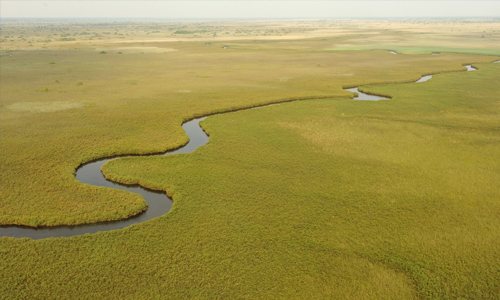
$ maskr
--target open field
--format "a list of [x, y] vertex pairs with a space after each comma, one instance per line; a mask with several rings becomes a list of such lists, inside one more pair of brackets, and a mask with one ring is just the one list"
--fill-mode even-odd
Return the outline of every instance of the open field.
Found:
[[[2, 24], [0, 62], [2, 223], [32, 226], [87, 223], [124, 218], [145, 209], [145, 201], [132, 193], [84, 185], [74, 179], [74, 169], [84, 162], [114, 154], [159, 152], [187, 143], [180, 123], [195, 116], [296, 99], [306, 100], [210, 117], [201, 123], [211, 138], [209, 144], [190, 154], [162, 157], [125, 158], [105, 164], [103, 171], [108, 178], [167, 191], [174, 199], [173, 211], [162, 217], [121, 230], [76, 237], [39, 240], [1, 238], [2, 299], [88, 298], [168, 298], [423, 299], [446, 298], [492, 299], [500, 294], [499, 252], [500, 174], [500, 91], [498, 55], [499, 23], [494, 21], [405, 22], [341, 21], [231, 22], [151, 22], [27, 23], [11, 21]], [[391, 96], [392, 100], [375, 102], [353, 101], [343, 87], [370, 85], [361, 89]], [[394, 84], [418, 80], [422, 74], [443, 73], [422, 84]], [[478, 71], [448, 73], [472, 63]], [[394, 56], [387, 49], [406, 52]]]

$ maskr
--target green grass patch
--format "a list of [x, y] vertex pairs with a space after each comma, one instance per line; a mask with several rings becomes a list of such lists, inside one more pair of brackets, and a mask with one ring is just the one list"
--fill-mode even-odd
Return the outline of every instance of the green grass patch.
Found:
[[[385, 51], [323, 51], [331, 45], [339, 45], [347, 39], [360, 38], [359, 28], [348, 29], [348, 37], [334, 33], [327, 37], [259, 42], [251, 40], [230, 41], [231, 51], [205, 46], [205, 42], [145, 42], [155, 49], [177, 49], [166, 53], [123, 52], [128, 55], [95, 55], [99, 45], [82, 44], [80, 49], [57, 49], [73, 43], [53, 41], [47, 51], [12, 51], [13, 56], [1, 56], [1, 154], [1, 224], [22, 224], [31, 226], [88, 223], [129, 217], [146, 207], [142, 197], [129, 193], [81, 184], [73, 177], [77, 165], [100, 157], [129, 153], [155, 153], [187, 143], [180, 123], [195, 116], [290, 100], [305, 100], [209, 117], [201, 124], [211, 137], [209, 144], [192, 153], [165, 157], [127, 157], [104, 165], [103, 172], [109, 178], [166, 190], [174, 198], [173, 210], [164, 216], [120, 230], [69, 238], [39, 240], [0, 238], [0, 293], [4, 299], [98, 298], [143, 299], [225, 298], [276, 299], [495, 299], [499, 290], [500, 223], [499, 218], [500, 147], [499, 64], [484, 64], [498, 57], [445, 52], [439, 55], [393, 55]], [[392, 96], [391, 101], [351, 101], [342, 87], [366, 85], [362, 90]], [[413, 81], [430, 73], [443, 73], [422, 84], [389, 84]], [[402, 33], [373, 34], [373, 38], [404, 38]], [[112, 29], [95, 26], [90, 34], [104, 36]], [[130, 39], [119, 48], [138, 48], [130, 30]], [[459, 72], [466, 63], [474, 63], [478, 71]], [[38, 92], [25, 86], [32, 86], [65, 93]], [[17, 36], [12, 28], [8, 25], [4, 35]], [[450, 37], [462, 44], [461, 36]], [[133, 23], [119, 30], [135, 28]]]
[[[3, 294], [33, 298], [47, 298], [56, 290], [61, 297], [73, 297], [84, 291], [91, 298], [119, 297], [124, 298], [237, 298], [243, 295], [247, 298], [440, 299], [451, 298], [492, 299], [498, 293], [499, 238], [497, 213], [499, 192], [495, 185], [500, 179], [498, 160], [500, 139], [498, 135], [499, 115], [496, 65], [479, 65], [479, 71], [439, 75], [427, 84], [395, 85], [371, 88], [394, 96], [392, 101], [374, 102], [332, 99], [297, 102], [209, 117], [202, 125], [212, 138], [208, 145], [191, 154], [164, 157], [126, 158], [109, 163], [103, 168], [106, 176], [155, 187], [162, 186], [174, 197], [174, 209], [165, 216], [123, 230], [66, 239], [51, 239], [38, 241], [2, 239], [2, 265], [9, 274], [3, 281]], [[68, 284], [67, 277], [79, 281], [78, 285]]]
[[[421, 55], [407, 56], [389, 54], [385, 51], [334, 52], [313, 50], [289, 51], [288, 47], [294, 42], [288, 41], [280, 45], [283, 49], [251, 49], [226, 52], [217, 47], [208, 47], [198, 42], [183, 42], [176, 52], [105, 56], [95, 55], [95, 50], [73, 50], [71, 57], [65, 54], [68, 50], [34, 51], [20, 51], [11, 57], [2, 57], [2, 80], [0, 84], [3, 102], [7, 107], [29, 103], [30, 109], [6, 109], [1, 111], [2, 117], [2, 166], [9, 166], [2, 174], [3, 187], [1, 220], [2, 224], [45, 225], [89, 223], [125, 217], [144, 208], [144, 202], [140, 197], [120, 192], [83, 185], [74, 179], [75, 169], [81, 164], [97, 158], [128, 153], [154, 153], [178, 146], [187, 141], [180, 126], [182, 122], [194, 116], [289, 100], [349, 96], [341, 87], [369, 84], [417, 80], [423, 74], [461, 70], [464, 63], [490, 61], [493, 57], [456, 54], [443, 54], [438, 57]], [[25, 87], [26, 82], [43, 87], [47, 92], [28, 91]], [[47, 64], [54, 57], [63, 57], [65, 63]], [[33, 115], [33, 111], [53, 111], [48, 114]], [[311, 41], [296, 41], [299, 46]], [[57, 83], [62, 73], [66, 79]], [[87, 104], [96, 105], [91, 110]], [[68, 107], [76, 109], [58, 109]]]
[[375, 46], [371, 45], [367, 45], [363, 46], [343, 46], [332, 48], [325, 49], [325, 50], [336, 51], [358, 51], [373, 50], [377, 49], [382, 50], [393, 50], [401, 53], [424, 54], [429, 54], [438, 52], [459, 53], [477, 54], [488, 55], [500, 55], [500, 50], [496, 49], [469, 48], [463, 48], [441, 47], [418, 47], [406, 46], [384, 45], [379, 45]]

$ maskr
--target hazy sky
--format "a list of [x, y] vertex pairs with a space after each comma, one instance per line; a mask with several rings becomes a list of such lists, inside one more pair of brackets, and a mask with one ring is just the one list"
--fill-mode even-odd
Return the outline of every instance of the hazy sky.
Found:
[[289, 1], [285, 0], [259, 1], [214, 1], [210, 0], [192, 1], [138, 1], [78, 1], [66, 0], [52, 1], [34, 0], [30, 1], [10, 0], [0, 0], [0, 17], [5, 18], [203, 18], [208, 19], [218, 18], [222, 19], [247, 18], [349, 18], [356, 17], [367, 18], [396, 17], [500, 17], [500, 1], [411, 1], [407, 0], [391, 1], [377, 1], [373, 0], [359, 1]]

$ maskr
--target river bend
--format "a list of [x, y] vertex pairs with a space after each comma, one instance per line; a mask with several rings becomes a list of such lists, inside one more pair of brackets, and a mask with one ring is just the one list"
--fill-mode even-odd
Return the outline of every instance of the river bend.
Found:
[[[125, 185], [113, 182], [105, 179], [100, 170], [101, 166], [110, 160], [131, 155], [123, 155], [114, 157], [101, 159], [84, 164], [77, 168], [76, 173], [76, 179], [83, 183], [92, 185], [112, 188], [129, 191], [140, 194], [145, 199], [148, 204], [148, 209], [136, 216], [121, 220], [101, 222], [96, 223], [70, 226], [38, 227], [38, 228], [23, 226], [0, 226], [0, 237], [6, 236], [19, 238], [24, 237], [35, 239], [42, 239], [52, 237], [67, 237], [86, 234], [96, 233], [100, 231], [105, 231], [122, 229], [133, 224], [140, 223], [163, 215], [169, 212], [173, 203], [171, 198], [168, 197], [164, 191], [157, 191], [145, 188], [138, 185]], [[174, 151], [168, 151], [160, 155], [170, 155], [193, 152], [197, 148], [206, 144], [209, 140], [209, 138], [198, 123], [207, 117], [201, 117], [185, 122], [182, 126], [189, 138], [188, 144]], [[358, 94], [352, 99], [357, 100], [366, 100], [373, 101], [390, 99], [390, 98], [367, 94], [360, 92], [357, 87], [344, 90]], [[416, 83], [427, 81], [431, 79], [433, 75], [427, 75], [420, 78]], [[467, 71], [473, 71], [477, 69], [470, 65], [466, 65]], [[258, 108], [270, 105], [262, 105], [264, 106], [253, 107], [247, 109]]]

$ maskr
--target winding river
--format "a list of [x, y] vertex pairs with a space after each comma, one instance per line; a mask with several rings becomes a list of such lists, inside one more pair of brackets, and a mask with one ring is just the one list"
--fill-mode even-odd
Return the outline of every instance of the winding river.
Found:
[[[123, 155], [94, 161], [84, 164], [77, 168], [76, 173], [76, 179], [82, 182], [82, 183], [130, 191], [142, 195], [148, 204], [148, 209], [136, 216], [121, 220], [71, 226], [42, 227], [36, 228], [24, 226], [0, 226], [0, 238], [5, 236], [18, 238], [25, 237], [36, 239], [42, 239], [52, 237], [67, 237], [125, 228], [133, 224], [139, 223], [164, 215], [170, 210], [173, 203], [171, 199], [162, 191], [151, 190], [138, 185], [123, 185], [105, 179], [101, 172], [101, 166], [108, 161], [113, 159], [131, 155]], [[161, 155], [171, 155], [192, 152], [199, 147], [204, 145], [210, 140], [198, 123], [207, 117], [201, 117], [185, 122], [182, 126], [189, 138], [188, 144], [174, 151], [168, 151]], [[368, 100], [373, 101], [390, 99], [390, 98], [367, 94], [360, 92], [357, 87], [344, 90], [358, 94], [352, 99], [357, 100]], [[415, 82], [422, 82], [427, 81], [432, 78], [432, 75], [428, 75], [421, 78]], [[477, 69], [470, 65], [466, 65], [467, 71], [472, 71]], [[250, 108], [249, 109], [273, 105], [269, 104]]]

